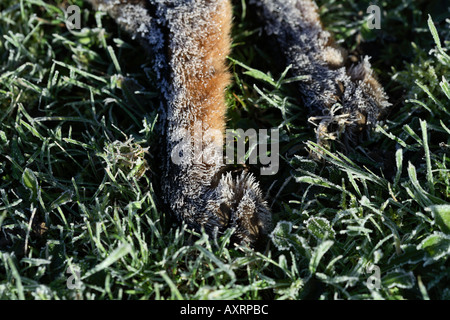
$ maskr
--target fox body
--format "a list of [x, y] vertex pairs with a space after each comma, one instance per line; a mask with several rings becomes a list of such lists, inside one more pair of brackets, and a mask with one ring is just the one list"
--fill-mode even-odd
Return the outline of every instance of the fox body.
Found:
[[[219, 233], [230, 227], [236, 229], [234, 233], [235, 239], [256, 246], [264, 241], [271, 229], [271, 215], [258, 183], [252, 174], [244, 173], [233, 175], [227, 171], [222, 161], [193, 161], [188, 154], [183, 154], [183, 161], [173, 162], [171, 156], [185, 134], [193, 136], [192, 147], [200, 145], [200, 151], [223, 148], [223, 136], [226, 120], [225, 88], [230, 82], [230, 76], [226, 64], [226, 57], [230, 53], [232, 16], [230, 0], [89, 0], [95, 7], [108, 12], [121, 26], [141, 43], [153, 60], [153, 70], [157, 76], [162, 98], [161, 103], [162, 120], [161, 124], [163, 152], [166, 156], [162, 165], [162, 195], [167, 205], [179, 220], [184, 221], [191, 227], [198, 230], [203, 228], [209, 233]], [[324, 114], [318, 125], [318, 141], [333, 134], [327, 127], [335, 121], [350, 138], [362, 127], [370, 127], [376, 120], [381, 110], [388, 105], [382, 88], [374, 78], [367, 58], [354, 66], [346, 67], [346, 53], [334, 43], [329, 33], [324, 30], [320, 22], [315, 3], [309, 0], [249, 0], [259, 15], [268, 35], [274, 35], [284, 54], [286, 62], [293, 65], [292, 71], [297, 75], [309, 75], [309, 81], [300, 83], [299, 89], [307, 106], [317, 114]], [[196, 136], [195, 132], [200, 126], [200, 130], [219, 133], [206, 139]], [[222, 157], [221, 152], [216, 152], [213, 157]]]

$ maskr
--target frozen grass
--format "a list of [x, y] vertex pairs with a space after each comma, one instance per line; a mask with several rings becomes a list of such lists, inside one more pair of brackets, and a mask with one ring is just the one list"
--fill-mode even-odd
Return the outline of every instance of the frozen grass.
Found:
[[[429, 1], [425, 4], [402, 0], [378, 2], [384, 13], [381, 30], [368, 30], [362, 20], [369, 1], [321, 1], [321, 13], [325, 22], [345, 46], [369, 54], [394, 105], [367, 142], [346, 154], [325, 150], [314, 143], [313, 129], [305, 116], [307, 112], [292, 85], [294, 81], [263, 37], [244, 1], [235, 1], [234, 47], [230, 62], [235, 81], [228, 91], [230, 128], [281, 128], [281, 170], [275, 177], [260, 177], [277, 223], [268, 249], [263, 253], [229, 245], [231, 231], [217, 240], [194, 234], [160, 209], [156, 184], [158, 180], [158, 158], [154, 128], [158, 120], [158, 95], [149, 64], [138, 45], [120, 31], [108, 16], [93, 12], [83, 1], [68, 1], [82, 8], [82, 31], [70, 32], [65, 28], [62, 1], [2, 0], [0, 9], [0, 299], [336, 299], [450, 299], [450, 271], [447, 260], [450, 252], [450, 93], [449, 20], [445, 21], [444, 1]], [[372, 265], [380, 267], [380, 289], [372, 288], [373, 280]], [[81, 276], [80, 287], [71, 289], [71, 271], [78, 271]], [[321, 153], [322, 161], [315, 160], [310, 154]]]

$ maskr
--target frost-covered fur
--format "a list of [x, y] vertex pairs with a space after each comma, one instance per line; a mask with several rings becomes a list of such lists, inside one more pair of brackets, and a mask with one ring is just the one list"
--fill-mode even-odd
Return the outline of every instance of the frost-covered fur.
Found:
[[[191, 147], [200, 143], [202, 150], [208, 150], [210, 146], [223, 148], [223, 138], [209, 139], [202, 139], [197, 136], [194, 128], [200, 124], [202, 132], [215, 131], [223, 134], [225, 127], [225, 117], [226, 107], [224, 91], [230, 80], [225, 62], [230, 50], [231, 6], [229, 0], [90, 0], [100, 9], [108, 11], [123, 28], [139, 39], [154, 59], [153, 67], [158, 79], [163, 98], [162, 103], [163, 110], [162, 129], [164, 156], [161, 184], [163, 197], [168, 206], [178, 218], [197, 230], [203, 228], [211, 235], [231, 227], [236, 229], [234, 235], [237, 241], [255, 245], [261, 244], [271, 229], [271, 216], [255, 178], [251, 175], [242, 173], [236, 177], [223, 169], [223, 161], [200, 161], [196, 165], [186, 153], [178, 164], [172, 161], [171, 154], [188, 133], [193, 139]], [[222, 153], [214, 156], [222, 158]]]
[[340, 138], [346, 142], [356, 142], [363, 132], [371, 128], [375, 124], [384, 108], [390, 105], [382, 88], [373, 75], [368, 56], [363, 58], [361, 62], [348, 66], [347, 52], [335, 44], [329, 32], [323, 29], [317, 10], [316, 4], [310, 0], [249, 0], [256, 9], [263, 22], [266, 33], [277, 42], [285, 56], [287, 65], [292, 65], [292, 72], [296, 75], [307, 75], [309, 80], [299, 81], [299, 90], [303, 96], [305, 104], [309, 107], [314, 116], [309, 120], [317, 124], [317, 139], [320, 144], [327, 145], [327, 141]]
[[[233, 177], [223, 166], [222, 155], [216, 154], [214, 163], [203, 161], [195, 163], [191, 156], [184, 154], [183, 160], [178, 163], [173, 162], [170, 156], [186, 135], [192, 136], [191, 147], [201, 145], [204, 151], [212, 146], [223, 148], [223, 138], [205, 140], [197, 136], [195, 128], [200, 124], [203, 133], [212, 130], [224, 133], [226, 105], [223, 92], [231, 79], [224, 62], [230, 50], [231, 7], [230, 0], [88, 0], [101, 9], [108, 11], [122, 27], [141, 42], [153, 59], [153, 68], [158, 80], [162, 97], [161, 103], [163, 156], [162, 191], [165, 202], [178, 218], [197, 230], [205, 228], [211, 235], [234, 226], [237, 240], [253, 244], [259, 243], [271, 229], [271, 216], [255, 178], [245, 173]], [[373, 75], [368, 56], [357, 64], [349, 65], [346, 51], [334, 43], [330, 34], [322, 28], [315, 3], [309, 0], [249, 0], [258, 11], [267, 34], [272, 36], [277, 42], [285, 56], [286, 64], [291, 65], [294, 75], [308, 75], [308, 80], [299, 82], [299, 90], [314, 116], [309, 119], [317, 125], [317, 140], [324, 146], [331, 139], [343, 138], [344, 142], [353, 141], [376, 122], [382, 110], [389, 105], [385, 93]]]

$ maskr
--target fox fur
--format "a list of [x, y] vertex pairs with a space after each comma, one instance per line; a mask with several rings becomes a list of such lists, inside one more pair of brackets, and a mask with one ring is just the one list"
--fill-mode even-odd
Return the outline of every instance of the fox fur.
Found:
[[[237, 241], [257, 246], [264, 242], [271, 229], [271, 215], [255, 177], [246, 173], [234, 175], [224, 167], [221, 153], [215, 154], [216, 161], [194, 161], [188, 154], [183, 154], [183, 160], [176, 164], [171, 157], [185, 135], [193, 137], [190, 147], [201, 144], [203, 151], [210, 147], [223, 148], [223, 136], [226, 120], [225, 88], [230, 84], [230, 75], [227, 69], [226, 59], [231, 47], [230, 31], [232, 23], [231, 0], [88, 0], [97, 8], [108, 12], [122, 27], [141, 43], [153, 60], [153, 70], [156, 75], [161, 93], [161, 137], [164, 157], [161, 176], [162, 196], [166, 204], [179, 220], [199, 231], [203, 228], [210, 234], [219, 234], [228, 228], [235, 228], [234, 235]], [[350, 64], [345, 50], [339, 47], [321, 24], [316, 5], [312, 0], [250, 0], [250, 4], [256, 9], [266, 32], [280, 47], [287, 65], [292, 65], [293, 76], [308, 75], [308, 80], [299, 82], [299, 92], [312, 114], [311, 121], [317, 125], [316, 133], [318, 142], [324, 146], [331, 140], [340, 138], [353, 143], [358, 135], [373, 126], [388, 103], [385, 93], [373, 74], [368, 57], [355, 64]], [[199, 126], [202, 131], [212, 130], [220, 133], [212, 139], [205, 140], [195, 134]]]
[[292, 65], [292, 71], [295, 76], [302, 75], [308, 76], [308, 80], [300, 81], [298, 87], [306, 105], [311, 111], [311, 121], [317, 125], [316, 132], [318, 143], [328, 147], [330, 140], [341, 140], [347, 145], [357, 143], [359, 139], [373, 127], [390, 103], [382, 87], [376, 79], [367, 56], [357, 63], [351, 63], [347, 51], [337, 45], [329, 32], [325, 30], [320, 20], [317, 4], [310, 0], [250, 0], [250, 4], [256, 9], [263, 22], [265, 31], [279, 46], [285, 57], [286, 65]]
[[[212, 161], [196, 163], [186, 154], [180, 163], [174, 163], [170, 156], [186, 134], [194, 138], [191, 146], [201, 143], [202, 150], [208, 150], [211, 146], [223, 148], [224, 143], [223, 138], [226, 120], [225, 88], [230, 84], [230, 74], [227, 69], [226, 58], [230, 51], [231, 43], [230, 32], [232, 21], [231, 3], [227, 0], [150, 0], [146, 1], [130, 0], [91, 0], [95, 7], [107, 11], [123, 28], [140, 41], [152, 56], [154, 61], [154, 70], [158, 78], [163, 99], [162, 142], [165, 149], [161, 182], [162, 186], [162, 195], [167, 205], [179, 220], [186, 222], [190, 227], [199, 231], [203, 228], [210, 234], [219, 234], [228, 228], [235, 228], [234, 236], [235, 242], [243, 242], [253, 246], [258, 246], [263, 243], [271, 229], [271, 215], [264, 199], [258, 183], [253, 176], [244, 172], [236, 176], [226, 171], [222, 161]], [[201, 131], [211, 131], [221, 133], [213, 139], [206, 140], [196, 136], [195, 127], [201, 125]], [[214, 157], [223, 158], [222, 152]]]

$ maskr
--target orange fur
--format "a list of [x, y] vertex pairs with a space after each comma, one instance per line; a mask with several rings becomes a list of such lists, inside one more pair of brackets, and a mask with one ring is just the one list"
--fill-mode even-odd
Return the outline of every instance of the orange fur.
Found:
[[225, 129], [225, 121], [226, 107], [224, 91], [230, 82], [230, 76], [226, 63], [226, 57], [229, 53], [231, 40], [230, 36], [232, 15], [230, 2], [223, 2], [222, 8], [215, 13], [212, 18], [215, 27], [208, 30], [208, 34], [203, 38], [195, 39], [197, 46], [203, 54], [201, 61], [203, 67], [198, 74], [191, 75], [189, 69], [183, 70], [186, 78], [186, 90], [192, 103], [192, 111], [198, 113], [196, 118], [203, 122], [204, 129], [209, 129], [218, 130], [223, 133]]

